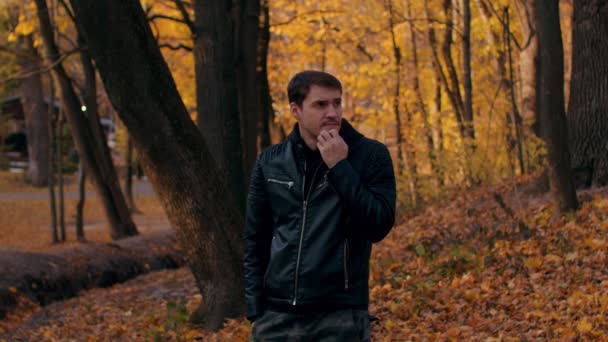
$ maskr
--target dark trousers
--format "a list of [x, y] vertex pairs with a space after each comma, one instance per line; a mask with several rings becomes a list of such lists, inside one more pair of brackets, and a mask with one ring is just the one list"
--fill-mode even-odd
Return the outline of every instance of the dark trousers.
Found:
[[290, 342], [295, 341], [302, 342], [306, 341], [323, 342], [343, 342], [370, 341], [371, 330], [368, 312], [364, 310], [343, 309], [338, 311], [302, 314], [267, 311], [254, 322], [252, 332], [253, 342]]

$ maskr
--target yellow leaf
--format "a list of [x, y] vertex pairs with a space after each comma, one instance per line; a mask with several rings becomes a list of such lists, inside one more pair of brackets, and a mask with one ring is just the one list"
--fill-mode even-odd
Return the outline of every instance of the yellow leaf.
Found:
[[593, 327], [591, 323], [589, 322], [584, 318], [580, 321], [579, 322], [577, 325], [577, 330], [581, 333], [585, 333], [590, 332]]
[[10, 32], [8, 36], [8, 42], [15, 42], [17, 40], [17, 36], [14, 32]]

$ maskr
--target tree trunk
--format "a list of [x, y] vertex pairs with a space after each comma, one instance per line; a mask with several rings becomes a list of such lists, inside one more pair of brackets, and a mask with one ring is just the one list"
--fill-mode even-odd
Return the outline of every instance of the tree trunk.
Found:
[[[244, 298], [242, 268], [242, 236], [243, 218], [234, 198], [227, 191], [226, 181], [202, 135], [192, 121], [177, 91], [174, 81], [157, 45], [138, 0], [107, 1], [87, 0], [72, 0], [71, 2], [112, 104], [131, 135], [148, 176], [165, 209], [172, 226], [177, 230], [178, 237], [203, 298], [203, 302], [192, 318], [206, 328], [215, 329], [221, 327], [225, 318], [241, 316], [244, 311]], [[206, 118], [225, 114], [234, 117], [237, 97], [235, 87], [231, 86], [230, 97], [206, 102]], [[197, 64], [208, 63], [214, 49], [204, 50], [199, 47]], [[216, 83], [205, 82], [205, 87], [227, 93], [221, 78], [213, 79]], [[216, 100], [223, 100], [227, 104], [234, 104], [230, 112], [222, 112]], [[204, 25], [205, 32], [227, 33], [222, 28]], [[197, 8], [213, 18], [218, 19], [216, 13]], [[197, 38], [203, 41], [210, 38], [204, 34]], [[233, 127], [237, 134], [239, 125]], [[232, 63], [225, 63], [230, 70]], [[207, 20], [199, 17], [203, 24]], [[210, 140], [214, 145], [220, 142]]]
[[259, 72], [257, 73], [259, 88], [260, 107], [258, 125], [258, 150], [260, 151], [272, 144], [271, 133], [271, 127], [276, 129], [274, 122], [274, 111], [272, 105], [272, 101], [268, 79], [267, 60], [270, 37], [269, 12], [268, 0], [262, 0], [261, 9], [259, 36], [258, 43], [258, 50]]
[[129, 134], [127, 132], [127, 140], [126, 155], [125, 186], [124, 184], [126, 200], [128, 205], [131, 212], [140, 212], [135, 205], [133, 195], [133, 186], [132, 182], [133, 174], [133, 145], [132, 140]]
[[85, 186], [86, 174], [83, 163], [81, 158], [79, 158], [78, 181], [78, 200], [76, 208], [76, 217], [75, 221], [76, 231], [76, 236], [78, 241], [82, 242], [86, 241], [84, 231], [84, 223], [83, 214], [86, 197], [86, 192]]
[[258, 78], [258, 47], [260, 8], [260, 0], [238, 0], [239, 5], [238, 9], [239, 15], [236, 22], [237, 44], [237, 87], [239, 103], [240, 120], [242, 140], [243, 161], [245, 181], [244, 184], [249, 184], [249, 178], [257, 157], [257, 125], [261, 106], [260, 89]]
[[53, 70], [56, 82], [59, 86], [63, 106], [74, 140], [78, 153], [84, 162], [87, 171], [92, 177], [97, 193], [100, 197], [110, 225], [110, 234], [113, 239], [118, 239], [138, 234], [133, 222], [118, 184], [116, 173], [111, 163], [105, 156], [103, 150], [98, 147], [98, 140], [89, 123], [81, 111], [79, 100], [63, 67], [62, 63], [57, 63], [59, 56], [59, 52], [53, 37], [53, 33], [45, 0], [36, 0], [41, 33], [46, 50], [49, 63], [54, 65]]
[[237, 79], [235, 68], [235, 19], [234, 8], [230, 2], [215, 0], [211, 1], [195, 0], [194, 5], [196, 34], [194, 44], [195, 73], [197, 98], [198, 124], [214, 158], [222, 173], [226, 175], [228, 190], [234, 197], [239, 209], [243, 214], [245, 209], [246, 189], [243, 162], [243, 151], [241, 143], [240, 119], [238, 102]]
[[540, 129], [537, 116], [538, 64], [539, 53], [538, 46], [538, 38], [536, 26], [536, 20], [537, 10], [535, 0], [524, 0], [520, 2], [519, 10], [520, 26], [522, 30], [523, 40], [523, 44], [519, 56], [521, 97], [520, 100], [521, 115], [527, 127], [531, 127], [536, 136], [540, 136]]
[[58, 115], [57, 128], [57, 172], [58, 185], [59, 199], [59, 227], [60, 239], [62, 242], [66, 241], [65, 212], [64, 189], [63, 164], [63, 129], [64, 125], [63, 124], [64, 119], [61, 109]]
[[539, 38], [539, 114], [541, 129], [541, 135], [546, 143], [548, 155], [548, 174], [553, 202], [556, 209], [561, 213], [576, 209], [578, 204], [570, 166], [570, 155], [568, 147], [568, 135], [566, 123], [563, 85], [564, 81], [563, 66], [563, 51], [559, 13], [559, 0], [536, 0], [538, 14], [536, 20]]
[[[51, 222], [50, 226], [52, 243], [58, 243], [59, 241], [57, 227], [57, 217], [55, 189], [55, 174], [54, 170], [56, 137], [55, 136], [55, 107], [51, 104], [48, 108], [48, 117], [47, 115], [48, 122], [47, 126], [49, 131], [48, 133], [50, 140], [48, 148], [49, 159], [48, 164], [49, 173], [48, 174], [49, 201], [51, 218]], [[52, 78], [49, 73], [49, 103], [54, 104], [55, 100], [55, 92]]]
[[[28, 167], [26, 177], [27, 181], [36, 186], [43, 186], [47, 185], [49, 178], [49, 173], [50, 157], [48, 153], [48, 147], [50, 143], [49, 130], [49, 111], [46, 107], [41, 76], [38, 72], [42, 67], [40, 59], [33, 45], [33, 39], [31, 35], [21, 37], [19, 44], [19, 49], [22, 54], [31, 58], [16, 58], [21, 73], [30, 73], [31, 75], [21, 81], [19, 88], [21, 102], [25, 118], [28, 154]], [[52, 108], [52, 102], [48, 104]]]
[[404, 127], [401, 118], [399, 105], [401, 78], [401, 59], [402, 57], [400, 49], [397, 45], [395, 35], [393, 16], [393, 9], [392, 0], [386, 0], [385, 5], [389, 13], [389, 27], [391, 35], [393, 51], [395, 60], [394, 62], [395, 70], [394, 74], [395, 82], [395, 88], [393, 98], [393, 109], [396, 122], [396, 139], [398, 154], [397, 172], [399, 176], [403, 176], [404, 169], [407, 168], [408, 172], [408, 185], [411, 197], [412, 207], [418, 207], [420, 196], [418, 192], [417, 178], [418, 179], [415, 157], [410, 151], [403, 133]]
[[[435, 180], [440, 173], [439, 166], [437, 162], [437, 158], [433, 139], [433, 135], [429, 120], [429, 113], [420, 84], [419, 76], [420, 72], [418, 57], [418, 52], [416, 35], [413, 21], [409, 21], [410, 38], [413, 68], [413, 85], [417, 100], [419, 111], [422, 115], [423, 127], [428, 156], [431, 166], [432, 176]], [[411, 7], [411, 2], [407, 2], [408, 17], [413, 18]]]
[[472, 71], [471, 66], [471, 48], [470, 44], [471, 34], [471, 19], [470, 0], [463, 0], [463, 23], [462, 48], [463, 76], [464, 102], [463, 100], [463, 120], [464, 118], [466, 136], [470, 141], [471, 146], [475, 147], [475, 133], [474, 124], [473, 101]]
[[592, 0], [588, 1], [574, 1], [574, 14], [572, 27], [573, 53], [568, 120], [568, 126], [571, 133], [570, 148], [572, 155], [572, 164], [578, 185], [582, 187], [593, 185], [601, 186], [608, 184], [608, 59], [608, 43], [606, 39], [608, 24], [608, 6], [605, 1]]

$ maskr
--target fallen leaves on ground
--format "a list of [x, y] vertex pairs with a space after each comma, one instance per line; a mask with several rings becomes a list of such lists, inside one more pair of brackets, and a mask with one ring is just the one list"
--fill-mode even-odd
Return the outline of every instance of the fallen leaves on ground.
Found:
[[[600, 340], [608, 335], [608, 272], [606, 268], [608, 239], [608, 201], [606, 188], [579, 194], [583, 205], [576, 213], [558, 217], [553, 215], [547, 196], [533, 197], [522, 193], [514, 183], [496, 187], [480, 187], [447, 199], [442, 203], [430, 206], [392, 231], [388, 238], [373, 248], [370, 284], [370, 311], [380, 319], [373, 326], [374, 341], [429, 340], [499, 341], [540, 340]], [[188, 325], [185, 320], [201, 300], [190, 274], [184, 269], [149, 274], [111, 288], [91, 290], [79, 297], [40, 309], [28, 320], [24, 319], [11, 336], [28, 340], [102, 340], [245, 341], [251, 327], [244, 319], [228, 321], [224, 329], [216, 333], [204, 332]], [[497, 195], [504, 200], [506, 207], [498, 204]]]

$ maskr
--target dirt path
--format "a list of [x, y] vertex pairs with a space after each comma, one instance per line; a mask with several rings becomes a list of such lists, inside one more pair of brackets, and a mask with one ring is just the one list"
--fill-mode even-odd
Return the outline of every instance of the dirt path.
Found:
[[[46, 199], [50, 197], [48, 191], [40, 191], [38, 192], [31, 192], [9, 193], [0, 193], [0, 200], [23, 200]], [[150, 183], [144, 180], [138, 180], [134, 182], [133, 193], [134, 197], [141, 196], [145, 196], [155, 194]], [[63, 193], [66, 198], [78, 198], [78, 193], [73, 191]], [[95, 196], [95, 192], [90, 192], [86, 192], [86, 197]]]

